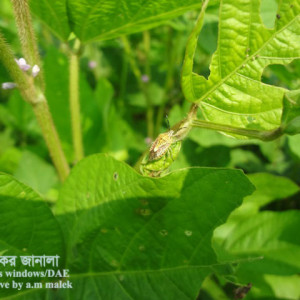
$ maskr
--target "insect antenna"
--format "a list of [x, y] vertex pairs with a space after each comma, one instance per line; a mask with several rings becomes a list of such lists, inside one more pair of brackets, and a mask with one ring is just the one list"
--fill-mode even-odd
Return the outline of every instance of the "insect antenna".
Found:
[[166, 124], [169, 131], [171, 129], [170, 124], [168, 117], [168, 115], [166, 115], [165, 120], [166, 120]]

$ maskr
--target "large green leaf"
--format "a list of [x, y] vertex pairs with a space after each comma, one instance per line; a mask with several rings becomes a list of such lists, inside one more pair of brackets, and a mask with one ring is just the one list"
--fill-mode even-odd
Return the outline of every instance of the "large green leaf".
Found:
[[98, 0], [30, 0], [30, 7], [33, 13], [62, 40], [66, 42], [72, 30], [82, 42], [87, 42], [93, 40], [111, 39], [125, 34], [129, 34], [145, 30], [159, 25], [167, 20], [178, 16], [188, 11], [200, 7], [202, 1], [188, 0], [183, 2], [176, 0], [157, 0], [153, 1], [135, 0], [106, 0], [102, 1]]
[[298, 159], [300, 160], [300, 135], [296, 135], [294, 136], [290, 136], [288, 137], [288, 141], [289, 147], [291, 151], [297, 158]]
[[[15, 267], [8, 265], [4, 267], [1, 263], [1, 269], [2, 273], [1, 282], [10, 282], [13, 280], [24, 283], [29, 282], [41, 282], [47, 278], [39, 279], [33, 277], [13, 278], [6, 278], [5, 271], [19, 270], [23, 271], [27, 268], [21, 265], [19, 256], [36, 255], [60, 255], [60, 267], [64, 266], [64, 252], [63, 235], [57, 221], [49, 208], [42, 200], [39, 195], [30, 188], [18, 182], [11, 176], [0, 173], [0, 255], [7, 256], [17, 256], [16, 265]], [[0, 298], [2, 298], [20, 291], [11, 288], [7, 289], [1, 287], [0, 292]], [[36, 267], [28, 267], [27, 271], [42, 270]], [[23, 286], [21, 293], [27, 294], [28, 290]]]
[[45, 79], [47, 88], [46, 95], [53, 118], [57, 130], [66, 152], [67, 148], [72, 142], [70, 124], [71, 124], [70, 115], [69, 103], [68, 78], [68, 60], [66, 56], [53, 47], [49, 47], [46, 54], [44, 59]]
[[44, 195], [48, 193], [50, 189], [54, 187], [54, 185], [58, 183], [57, 175], [53, 166], [35, 154], [29, 151], [24, 151], [20, 159], [18, 167], [14, 173], [14, 176], [19, 180], [25, 183], [39, 192]]
[[227, 226], [227, 231], [238, 222], [256, 215], [260, 208], [274, 201], [278, 200], [282, 200], [292, 196], [299, 192], [299, 187], [293, 181], [286, 177], [278, 176], [272, 174], [266, 173], [255, 173], [253, 174], [249, 174], [248, 177], [256, 189], [254, 193], [249, 196], [245, 197], [242, 205], [232, 212], [226, 223], [222, 226], [224, 231]]
[[216, 248], [220, 259], [247, 258], [261, 257], [261, 259], [251, 263], [245, 263], [240, 266], [239, 273], [242, 279], [247, 281], [247, 276], [252, 277], [248, 272], [252, 272], [255, 274], [266, 274], [289, 275], [299, 273], [300, 269], [300, 237], [297, 232], [300, 225], [300, 211], [290, 211], [282, 212], [273, 212], [265, 211], [236, 223], [229, 229], [224, 230], [226, 224], [218, 228], [215, 233], [214, 239]]
[[[260, 299], [262, 295], [271, 299], [290, 299], [294, 298], [279, 296], [284, 294], [282, 290], [278, 290], [273, 283], [273, 280], [283, 280], [288, 283], [288, 277], [281, 277], [296, 274], [299, 272], [300, 241], [297, 235], [296, 231], [299, 225], [299, 211], [275, 212], [258, 212], [259, 208], [275, 200], [283, 199], [292, 195], [299, 191], [299, 187], [287, 178], [264, 173], [250, 174], [248, 177], [255, 186], [256, 190], [253, 194], [245, 198], [242, 205], [231, 214], [226, 223], [215, 230], [214, 235], [213, 243], [220, 260], [239, 259], [251, 258], [255, 261], [240, 264], [235, 275], [238, 282], [244, 284], [251, 282], [253, 285], [253, 292], [251, 291], [249, 299]], [[290, 295], [297, 293], [297, 291], [291, 291]]]
[[280, 2], [278, 9], [275, 27], [271, 29], [266, 28], [261, 20], [260, 13], [260, 0], [234, 0], [221, 0], [220, 5], [220, 12], [218, 42], [218, 47], [212, 58], [210, 69], [210, 75], [208, 79], [193, 73], [193, 61], [197, 38], [201, 25], [201, 21], [193, 32], [188, 45], [182, 75], [182, 85], [185, 96], [188, 100], [199, 104], [206, 119], [214, 122], [252, 129], [265, 130], [270, 130], [280, 126], [285, 89], [261, 83], [261, 76], [264, 68], [270, 64], [288, 64], [294, 59], [300, 57], [300, 21], [299, 17], [300, 5], [298, 0]]
[[95, 40], [111, 39], [126, 34], [142, 31], [159, 25], [163, 22], [169, 19], [180, 15], [189, 10], [197, 8], [202, 4], [199, 0], [188, 0], [184, 1], [172, 0], [154, 0], [150, 1], [140, 0], [69, 0], [68, 4], [72, 28], [79, 39], [84, 42]]
[[296, 300], [300, 299], [300, 279], [299, 275], [285, 276], [272, 275], [268, 274], [262, 276], [258, 276], [253, 274], [254, 281], [253, 282], [253, 288], [252, 288], [248, 298], [257, 300], [258, 299], [267, 299], [292, 300]]
[[211, 246], [211, 238], [214, 229], [225, 221], [230, 212], [240, 204], [244, 196], [248, 195], [253, 191], [253, 187], [241, 171], [228, 169], [196, 168], [181, 170], [158, 179], [141, 176], [126, 164], [117, 161], [106, 155], [93, 155], [78, 163], [62, 188], [55, 212], [62, 226], [66, 238], [68, 259], [67, 266], [70, 270], [75, 289], [67, 291], [72, 299], [164, 299], [195, 299], [203, 279], [218, 262]]
[[65, 41], [67, 40], [71, 32], [67, 11], [67, 0], [30, 0], [30, 7], [33, 13], [38, 16], [41, 21], [47, 26], [61, 39]]
[[293, 195], [299, 192], [299, 187], [293, 181], [286, 177], [273, 175], [268, 173], [256, 173], [254, 174], [249, 174], [248, 177], [253, 184], [256, 188], [256, 190], [252, 195], [245, 198], [245, 203], [254, 203], [261, 207], [270, 203], [275, 200], [284, 199]]

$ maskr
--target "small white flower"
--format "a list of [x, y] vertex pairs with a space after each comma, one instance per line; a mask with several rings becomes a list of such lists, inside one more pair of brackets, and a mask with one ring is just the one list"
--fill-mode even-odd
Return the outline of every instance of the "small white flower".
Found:
[[9, 89], [12, 89], [16, 87], [17, 85], [16, 83], [10, 82], [5, 82], [3, 83], [2, 83], [1, 87], [3, 87], [1, 88], [5, 90]]
[[145, 83], [149, 82], [149, 76], [145, 74], [141, 76], [141, 80]]
[[97, 67], [97, 62], [92, 60], [90, 62], [89, 60], [88, 67], [91, 69], [93, 69]]
[[145, 141], [146, 145], [149, 146], [151, 145], [153, 141], [150, 137], [146, 137], [144, 141]]
[[40, 69], [38, 65], [34, 65], [32, 69], [32, 76], [35, 77], [37, 76], [40, 71]]
[[15, 58], [16, 63], [17, 63], [21, 70], [25, 71], [29, 70], [31, 66], [27, 64], [25, 59], [23, 58], [18, 59], [20, 60], [16, 59]]

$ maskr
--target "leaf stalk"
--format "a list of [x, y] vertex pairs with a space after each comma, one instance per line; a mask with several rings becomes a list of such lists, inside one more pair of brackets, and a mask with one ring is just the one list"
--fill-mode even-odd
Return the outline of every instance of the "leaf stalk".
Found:
[[207, 121], [203, 120], [200, 120], [196, 119], [198, 120], [193, 120], [191, 125], [192, 127], [203, 128], [211, 130], [219, 131], [232, 134], [249, 137], [250, 138], [259, 139], [263, 141], [269, 141], [274, 140], [281, 136], [283, 133], [282, 128], [280, 127], [273, 130], [265, 130], [267, 131], [255, 130], [249, 129], [236, 127], [228, 125], [220, 124]]

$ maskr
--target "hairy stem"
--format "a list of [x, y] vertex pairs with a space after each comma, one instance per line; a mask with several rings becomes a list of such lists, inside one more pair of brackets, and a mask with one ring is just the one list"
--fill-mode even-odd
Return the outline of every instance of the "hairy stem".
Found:
[[44, 90], [45, 86], [41, 64], [40, 56], [39, 56], [37, 43], [33, 28], [32, 23], [29, 6], [28, 4], [28, 0], [11, 0], [13, 6], [15, 17], [16, 23], [24, 57], [31, 66], [36, 65], [40, 66], [40, 71], [36, 79], [36, 81], [41, 89]]
[[15, 59], [12, 51], [8, 44], [6, 42], [2, 34], [0, 32], [0, 60], [2, 64], [8, 72], [9, 73], [11, 78], [14, 82], [18, 84], [18, 87], [24, 100], [30, 103], [32, 99], [36, 96], [36, 93], [32, 78], [31, 78], [21, 70], [15, 61]]
[[47, 102], [42, 93], [39, 96], [39, 101], [35, 102], [32, 106], [36, 117], [42, 132], [44, 138], [48, 148], [53, 162], [58, 172], [61, 181], [64, 181], [67, 177], [69, 173], [69, 167], [62, 149], [60, 142], [60, 140], [53, 122], [52, 116], [49, 109]]
[[64, 181], [69, 173], [69, 167], [61, 146], [61, 144], [50, 113], [47, 102], [42, 92], [39, 88], [35, 87], [32, 77], [23, 72], [16, 63], [12, 52], [10, 48], [6, 43], [0, 32], [0, 61], [4, 66], [12, 79], [17, 85], [24, 100], [32, 106], [37, 119], [42, 131], [43, 136], [48, 148], [51, 157], [55, 167], [61, 180]]
[[71, 116], [71, 122], [72, 132], [73, 144], [75, 155], [75, 164], [83, 158], [84, 154], [82, 139], [81, 123], [80, 116], [80, 112], [79, 89], [79, 56], [78, 52], [80, 47], [80, 42], [76, 38], [73, 51], [70, 51], [69, 74], [69, 101]]
[[265, 141], [269, 141], [273, 140], [277, 138], [283, 134], [282, 130], [280, 127], [276, 129], [272, 130], [268, 130], [264, 131], [241, 128], [236, 127], [222, 124], [214, 123], [203, 120], [195, 120], [191, 123], [193, 127], [203, 128], [218, 131], [239, 135], [248, 137], [258, 139]]

